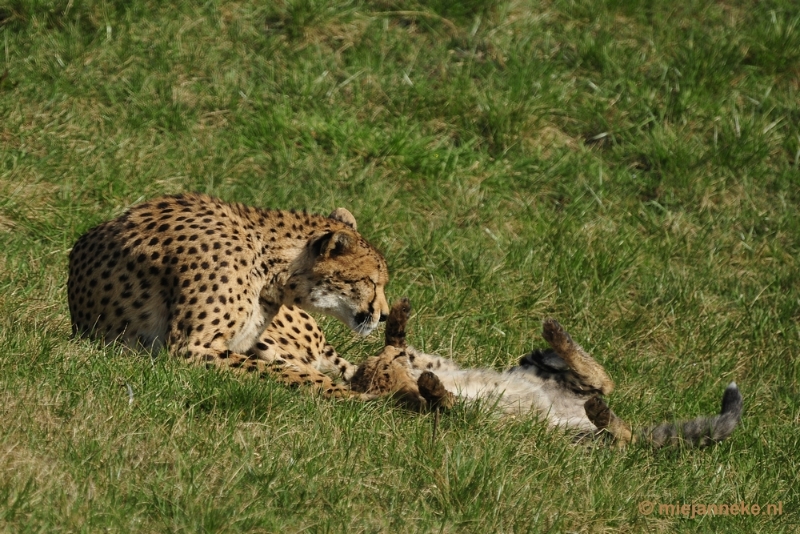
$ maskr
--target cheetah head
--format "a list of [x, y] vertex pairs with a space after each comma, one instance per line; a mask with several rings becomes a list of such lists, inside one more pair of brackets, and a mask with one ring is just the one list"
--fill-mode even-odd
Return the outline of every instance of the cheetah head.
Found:
[[347, 227], [329, 231], [310, 238], [300, 259], [299, 269], [294, 271], [285, 287], [284, 301], [313, 312], [319, 312], [339, 319], [358, 334], [367, 335], [375, 329], [380, 321], [385, 321], [390, 309], [383, 289], [388, 282], [388, 270], [384, 257], [353, 228]]

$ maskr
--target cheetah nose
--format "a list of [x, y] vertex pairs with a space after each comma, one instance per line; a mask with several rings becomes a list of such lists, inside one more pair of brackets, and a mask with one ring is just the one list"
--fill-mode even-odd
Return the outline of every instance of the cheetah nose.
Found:
[[379, 321], [381, 322], [385, 322], [388, 318], [388, 314], [382, 313], [380, 315]]

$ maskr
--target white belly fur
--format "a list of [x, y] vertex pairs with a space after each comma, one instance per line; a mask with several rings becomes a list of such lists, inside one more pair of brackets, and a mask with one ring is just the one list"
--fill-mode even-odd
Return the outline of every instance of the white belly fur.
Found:
[[[547, 419], [549, 425], [590, 431], [596, 428], [587, 418], [583, 405], [586, 399], [563, 388], [553, 381], [542, 380], [532, 372], [527, 372], [518, 368], [501, 373], [486, 369], [435, 370], [435, 373], [447, 390], [469, 402], [479, 401], [488, 407], [510, 415], [520, 415], [535, 412]], [[413, 374], [418, 375], [422, 371], [418, 371]]]

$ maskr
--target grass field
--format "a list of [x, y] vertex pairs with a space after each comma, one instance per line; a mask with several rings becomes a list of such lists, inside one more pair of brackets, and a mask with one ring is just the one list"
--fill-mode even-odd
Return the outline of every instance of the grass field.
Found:
[[[10, 532], [797, 532], [800, 527], [800, 269], [800, 15], [795, 0], [546, 0], [539, 2], [478, 0], [218, 2], [0, 0], [0, 530]], [[68, 251], [81, 232], [150, 196], [192, 190], [257, 205], [324, 212], [345, 205], [355, 214], [362, 232], [386, 254], [391, 274], [389, 298], [409, 295], [414, 306], [411, 343], [467, 364], [503, 368], [537, 345], [542, 318], [553, 315], [607, 368], [619, 387], [608, 400], [617, 413], [637, 425], [716, 412], [724, 386], [735, 379], [745, 399], [744, 418], [731, 439], [705, 450], [583, 449], [533, 419], [499, 420], [464, 406], [443, 415], [432, 442], [432, 417], [409, 413], [390, 404], [325, 401], [281, 386], [184, 366], [162, 355], [154, 360], [71, 339], [65, 289]], [[378, 352], [382, 333], [359, 339], [333, 320], [321, 320], [332, 343], [353, 362]], [[659, 512], [658, 504], [734, 504], [761, 505], [760, 515], [686, 517]], [[782, 514], [766, 515], [766, 506], [780, 503]]]

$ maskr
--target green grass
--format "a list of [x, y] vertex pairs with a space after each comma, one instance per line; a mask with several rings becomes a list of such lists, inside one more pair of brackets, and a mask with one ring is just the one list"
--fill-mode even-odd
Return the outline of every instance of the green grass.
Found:
[[[622, 0], [347, 2], [288, 0], [277, 3], [0, 0], [0, 531], [508, 532], [797, 532], [800, 350], [800, 15], [793, 0], [649, 1]], [[390, 299], [408, 294], [414, 306], [411, 342], [466, 364], [505, 368], [540, 341], [541, 318], [555, 316], [607, 368], [619, 387], [608, 401], [621, 416], [638, 425], [716, 411], [725, 384], [736, 379], [746, 400], [742, 423], [730, 440], [706, 450], [585, 450], [533, 420], [498, 420], [466, 407], [443, 415], [432, 443], [432, 419], [383, 403], [327, 402], [272, 383], [247, 380], [71, 340], [65, 288], [68, 250], [82, 232], [147, 197], [195, 189], [249, 204], [324, 212], [346, 205], [357, 217], [360, 229], [385, 253], [391, 270]], [[783, 504], [783, 515], [688, 518], [641, 514], [637, 504], [642, 502]], [[359, 340], [338, 323], [322, 320], [331, 341], [354, 362], [377, 352], [381, 334]]]

